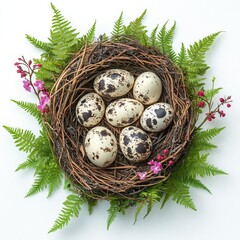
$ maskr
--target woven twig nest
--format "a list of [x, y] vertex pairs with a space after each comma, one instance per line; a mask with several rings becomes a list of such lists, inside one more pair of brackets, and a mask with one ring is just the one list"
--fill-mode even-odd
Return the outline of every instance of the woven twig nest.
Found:
[[[188, 98], [184, 81], [184, 77], [180, 69], [176, 66], [165, 56], [155, 49], [142, 46], [137, 42], [128, 38], [121, 38], [121, 40], [112, 39], [107, 41], [94, 42], [91, 46], [87, 46], [78, 53], [75, 56], [65, 69], [57, 80], [51, 95], [51, 122], [53, 130], [53, 137], [54, 147], [58, 161], [61, 167], [78, 191], [88, 193], [92, 198], [103, 199], [107, 199], [113, 195], [120, 195], [127, 198], [131, 198], [131, 196], [138, 193], [147, 187], [152, 186], [167, 179], [174, 165], [182, 158], [186, 151], [191, 138], [192, 131], [194, 127], [192, 117], [191, 102]], [[143, 72], [147, 71], [151, 71], [157, 74], [161, 78], [163, 90], [159, 102], [169, 103], [174, 109], [175, 114], [172, 122], [169, 127], [163, 131], [156, 133], [148, 133], [151, 138], [153, 145], [152, 151], [147, 161], [137, 164], [131, 163], [127, 160], [119, 149], [115, 162], [110, 166], [106, 168], [100, 168], [92, 164], [87, 158], [83, 145], [84, 139], [89, 129], [81, 126], [77, 120], [75, 113], [76, 106], [79, 99], [87, 93], [94, 92], [93, 85], [94, 78], [108, 69], [123, 69], [129, 71], [136, 77]], [[163, 168], [158, 174], [154, 174], [149, 168], [148, 161], [155, 158], [166, 149], [168, 149], [168, 155], [161, 161]], [[98, 125], [106, 127], [112, 131], [118, 140], [121, 129], [111, 126], [104, 118]], [[147, 172], [147, 176], [144, 180], [140, 180], [136, 173], [143, 172]], [[113, 99], [105, 100], [106, 107]], [[171, 167], [168, 163], [170, 159], [174, 163]], [[139, 120], [133, 125], [140, 127]], [[125, 96], [132, 98], [131, 92]]]

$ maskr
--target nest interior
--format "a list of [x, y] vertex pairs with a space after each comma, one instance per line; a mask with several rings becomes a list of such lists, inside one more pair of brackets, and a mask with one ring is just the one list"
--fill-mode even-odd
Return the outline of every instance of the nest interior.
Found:
[[[131, 39], [127, 38], [121, 38], [121, 40], [112, 39], [105, 41], [94, 42], [91, 46], [86, 46], [79, 52], [72, 59], [56, 81], [51, 94], [51, 121], [53, 132], [53, 143], [55, 152], [60, 166], [72, 182], [76, 189], [89, 193], [92, 197], [105, 199], [112, 195], [120, 195], [127, 198], [142, 191], [145, 188], [156, 184], [168, 178], [172, 168], [167, 164], [170, 159], [176, 164], [186, 152], [192, 134], [191, 102], [188, 98], [184, 81], [184, 77], [179, 68], [172, 63], [169, 59], [154, 48], [146, 47]], [[75, 112], [77, 103], [81, 97], [90, 92], [94, 92], [93, 86], [93, 82], [96, 76], [109, 69], [115, 68], [122, 69], [129, 71], [136, 77], [143, 72], [147, 71], [151, 71], [157, 74], [161, 78], [163, 90], [159, 102], [165, 102], [172, 105], [175, 112], [173, 120], [170, 126], [166, 129], [158, 133], [149, 133], [153, 144], [152, 152], [148, 160], [142, 163], [136, 164], [130, 163], [124, 156], [119, 148], [116, 160], [112, 165], [106, 168], [100, 168], [93, 165], [87, 158], [83, 146], [84, 138], [89, 129], [81, 126], [77, 120]], [[154, 174], [150, 171], [147, 162], [163, 152], [164, 148], [169, 150], [167, 157], [162, 160], [163, 169], [158, 175]], [[118, 140], [121, 129], [111, 126], [104, 118], [98, 125], [106, 127], [111, 130]], [[146, 171], [147, 173], [145, 180], [140, 180], [136, 173]], [[106, 106], [112, 101], [117, 99], [105, 99]], [[125, 97], [133, 98], [131, 91]], [[140, 127], [138, 120], [134, 125]]]

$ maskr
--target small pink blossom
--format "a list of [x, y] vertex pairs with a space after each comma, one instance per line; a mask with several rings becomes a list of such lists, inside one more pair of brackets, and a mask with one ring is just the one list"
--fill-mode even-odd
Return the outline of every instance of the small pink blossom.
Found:
[[24, 87], [26, 91], [31, 92], [31, 84], [29, 80], [25, 79], [26, 80], [22, 81], [23, 83], [23, 87]]
[[224, 103], [225, 99], [224, 98], [220, 98], [219, 101], [222, 103]]
[[46, 112], [47, 104], [48, 104], [50, 100], [49, 96], [45, 95], [41, 96], [41, 97], [39, 101], [38, 109], [42, 112], [44, 112], [42, 113]]
[[22, 71], [18, 73], [21, 73], [21, 78], [23, 78], [27, 76], [27, 73], [23, 71], [19, 70]]
[[33, 67], [33, 69], [38, 69], [42, 67], [42, 64], [34, 64]]
[[175, 163], [171, 160], [169, 160], [168, 165], [171, 166]]
[[230, 108], [231, 106], [230, 102], [229, 104], [228, 102], [227, 107]]
[[204, 96], [204, 92], [202, 91], [198, 91], [197, 95], [200, 96]]
[[168, 154], [169, 150], [168, 149], [164, 149], [163, 152], [164, 156], [166, 156]]
[[225, 114], [223, 110], [219, 111], [220, 118], [221, 117], [225, 117], [226, 114]]
[[163, 160], [164, 158], [162, 155], [158, 154], [157, 156], [157, 160]]
[[147, 163], [149, 164], [147, 165], [153, 165], [155, 162], [153, 159]]
[[137, 176], [138, 175], [140, 180], [144, 180], [146, 178], [147, 174], [147, 172], [137, 172]]
[[39, 91], [45, 90], [44, 83], [44, 82], [40, 80], [36, 80], [34, 84], [34, 86], [36, 86]]
[[152, 170], [154, 174], [158, 174], [159, 172], [159, 170], [160, 172], [162, 168], [162, 164], [158, 162], [154, 161], [154, 163], [155, 164], [151, 165], [151, 170]]
[[205, 106], [205, 102], [204, 101], [200, 101], [198, 104], [199, 107], [202, 108]]

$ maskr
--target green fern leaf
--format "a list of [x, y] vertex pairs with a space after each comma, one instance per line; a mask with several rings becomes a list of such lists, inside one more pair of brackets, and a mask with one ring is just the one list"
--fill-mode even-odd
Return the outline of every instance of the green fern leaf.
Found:
[[142, 23], [147, 11], [145, 9], [144, 12], [137, 18], [133, 21], [127, 26], [124, 26], [124, 30], [125, 34], [130, 36], [139, 41], [141, 44], [146, 45], [146, 39], [148, 39], [147, 34], [146, 25], [145, 27]]
[[157, 36], [158, 24], [152, 31], [149, 38], [149, 45], [153, 47], [157, 47], [155, 48], [159, 47], [159, 45], [157, 40]]
[[201, 139], [201, 141], [209, 141], [213, 138], [217, 136], [217, 135], [221, 133], [221, 131], [225, 128], [223, 127], [221, 128], [213, 128], [205, 130], [198, 131], [196, 132], [194, 137], [194, 141], [198, 141], [196, 140]]
[[42, 191], [47, 188], [48, 180], [48, 172], [46, 171], [38, 171], [37, 175], [36, 173], [35, 176], [34, 183], [32, 185], [25, 197], [29, 197], [38, 193]]
[[20, 164], [15, 171], [17, 171], [25, 169], [35, 169], [37, 164], [36, 158], [28, 157], [26, 161]]
[[211, 192], [200, 180], [193, 178], [188, 178], [188, 182], [187, 180], [189, 186], [191, 186], [195, 188], [204, 190], [211, 194]]
[[220, 33], [221, 32], [217, 32], [217, 33], [212, 34], [203, 38], [203, 39], [198, 42], [196, 42], [192, 45], [190, 45], [190, 47], [187, 52], [190, 60], [192, 64], [197, 64], [197, 65], [201, 64], [205, 64], [205, 55], [209, 48], [213, 43], [216, 38]]
[[70, 194], [67, 198], [65, 202], [63, 203], [63, 207], [60, 213], [53, 226], [50, 230], [49, 233], [50, 233], [62, 228], [67, 225], [72, 217], [78, 217], [79, 214], [81, 210], [81, 206], [85, 203], [84, 202], [78, 195], [74, 194]]
[[180, 52], [178, 54], [176, 60], [176, 64], [177, 64], [181, 67], [184, 72], [185, 70], [185, 68], [184, 68], [186, 65], [188, 61], [188, 58], [187, 51], [183, 43], [182, 43]]
[[178, 183], [174, 182], [175, 186], [174, 185], [175, 191], [172, 196], [173, 201], [174, 201], [179, 204], [182, 205], [187, 208], [190, 208], [196, 211], [196, 208], [194, 203], [190, 195], [189, 188], [187, 185], [180, 183]]
[[94, 23], [87, 33], [84, 37], [85, 37], [85, 41], [89, 44], [93, 42], [95, 36], [96, 26], [96, 20]]
[[37, 104], [32, 103], [28, 102], [14, 100], [10, 100], [15, 103], [21, 108], [25, 111], [29, 113], [31, 115], [37, 120], [40, 125], [42, 124], [42, 118], [41, 113], [37, 108]]
[[63, 174], [61, 170], [57, 164], [52, 163], [50, 166], [50, 171], [49, 171], [47, 184], [48, 190], [48, 197], [50, 197], [53, 193], [55, 191], [61, 186], [63, 177]]
[[27, 40], [35, 47], [45, 51], [47, 52], [51, 52], [52, 48], [52, 44], [50, 43], [41, 41], [27, 34], [25, 35]]
[[107, 228], [109, 231], [110, 226], [114, 221], [120, 211], [119, 202], [118, 200], [111, 200], [110, 202], [110, 206], [108, 210]]
[[115, 23], [114, 24], [113, 31], [111, 33], [112, 36], [119, 36], [124, 34], [124, 30], [123, 17], [123, 13], [122, 11], [119, 17]]
[[34, 149], [35, 147], [35, 142], [36, 138], [34, 134], [29, 130], [25, 130], [18, 128], [14, 128], [6, 126], [3, 126], [12, 136], [15, 141], [14, 140], [15, 145], [19, 148], [19, 150], [23, 151], [27, 153]]
[[157, 36], [159, 48], [160, 48], [160, 51], [170, 58], [173, 62], [176, 62], [177, 57], [172, 45], [174, 34], [176, 26], [176, 22], [175, 21], [173, 25], [168, 31], [166, 28], [167, 22], [166, 22], [161, 29]]
[[134, 225], [136, 223], [139, 215], [143, 208], [144, 208], [145, 204], [144, 200], [140, 201], [137, 205], [135, 214], [134, 219]]

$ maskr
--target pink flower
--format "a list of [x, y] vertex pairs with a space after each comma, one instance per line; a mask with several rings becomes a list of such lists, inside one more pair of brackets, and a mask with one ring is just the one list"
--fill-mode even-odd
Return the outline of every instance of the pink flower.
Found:
[[169, 160], [168, 165], [171, 166], [175, 163], [171, 160]]
[[166, 156], [168, 154], [169, 150], [168, 149], [164, 149], [163, 152], [164, 156]]
[[219, 101], [222, 103], [224, 103], [225, 99], [224, 98], [220, 98]]
[[31, 92], [31, 88], [30, 81], [26, 79], [25, 80], [21, 82], [23, 82], [23, 87], [24, 87], [26, 91]]
[[155, 164], [151, 165], [151, 170], [152, 170], [154, 174], [158, 174], [159, 172], [159, 170], [160, 172], [162, 168], [162, 164], [158, 162], [154, 161], [154, 163]]
[[42, 95], [39, 101], [38, 109], [42, 112], [44, 112], [42, 113], [46, 112], [46, 109], [48, 109], [47, 104], [48, 104], [50, 100], [49, 96], [45, 95]]
[[197, 95], [200, 96], [204, 96], [204, 92], [202, 91], [198, 91]]
[[153, 159], [147, 163], [149, 164], [147, 165], [153, 165], [155, 162]]
[[21, 78], [26, 77], [27, 76], [26, 72], [19, 70], [22, 71], [18, 73], [21, 73]]
[[36, 86], [39, 91], [45, 90], [44, 83], [44, 82], [40, 80], [36, 80], [36, 83], [35, 81], [34, 86]]
[[202, 108], [205, 106], [205, 102], [203, 101], [202, 101], [198, 103], [198, 105], [201, 109]]
[[33, 67], [33, 69], [38, 69], [42, 67], [42, 64], [34, 64]]
[[164, 158], [162, 155], [158, 154], [157, 156], [157, 160], [163, 160]]
[[215, 119], [215, 114], [213, 113], [206, 113], [207, 117], [208, 122], [209, 121], [213, 121], [211, 120]]
[[220, 118], [221, 117], [225, 117], [226, 114], [225, 114], [223, 110], [219, 111]]
[[140, 180], [144, 180], [146, 178], [147, 174], [147, 172], [137, 172], [138, 177], [139, 175]]
[[227, 107], [230, 108], [231, 106], [230, 102], [229, 104], [228, 102]]

